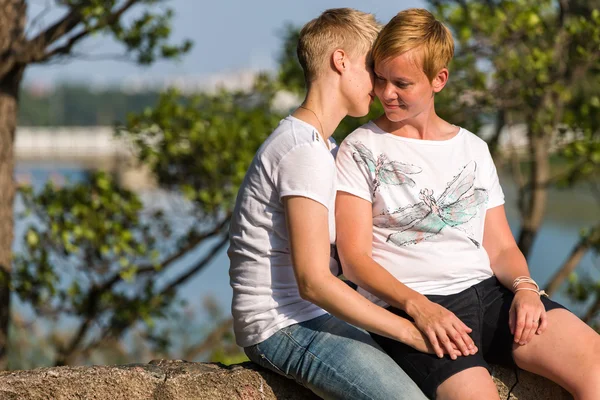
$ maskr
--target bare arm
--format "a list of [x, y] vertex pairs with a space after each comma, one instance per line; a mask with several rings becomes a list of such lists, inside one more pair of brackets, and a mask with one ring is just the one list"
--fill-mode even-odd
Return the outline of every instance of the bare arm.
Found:
[[464, 355], [474, 354], [477, 350], [474, 343], [468, 334], [471, 330], [450, 311], [430, 301], [424, 296], [408, 287], [398, 280], [372, 258], [372, 213], [371, 204], [366, 200], [345, 192], [338, 192], [336, 203], [337, 244], [344, 269], [344, 273], [347, 278], [394, 307], [405, 310], [415, 321], [418, 328], [425, 333], [434, 348], [437, 355], [441, 357], [444, 352], [450, 352], [454, 346], [458, 347]]
[[[516, 243], [509, 226], [503, 205], [487, 210], [484, 229], [483, 246], [487, 252], [490, 259], [491, 268], [498, 279], [506, 288], [513, 290], [512, 286], [515, 279], [520, 276], [530, 276], [526, 260]], [[547, 327], [546, 313], [538, 295], [530, 290], [521, 290], [515, 293], [515, 298], [512, 305], [509, 322], [515, 341], [523, 345], [529, 342], [535, 333], [541, 334]], [[533, 284], [523, 283], [519, 287], [535, 288]]]
[[330, 251], [327, 207], [306, 197], [290, 196], [283, 199], [286, 215], [292, 261], [301, 297], [319, 306], [339, 318], [364, 329], [402, 342], [424, 352], [431, 351], [425, 338], [411, 322], [392, 313], [372, 303], [339, 279], [331, 274], [329, 267]]

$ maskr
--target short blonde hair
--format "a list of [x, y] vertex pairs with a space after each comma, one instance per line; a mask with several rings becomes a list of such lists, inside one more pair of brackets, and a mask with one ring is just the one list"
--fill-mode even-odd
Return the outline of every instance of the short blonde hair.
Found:
[[329, 65], [329, 56], [337, 49], [341, 49], [353, 56], [368, 54], [381, 28], [374, 15], [349, 8], [337, 8], [324, 11], [319, 17], [312, 20], [305, 25], [300, 32], [297, 49], [298, 58], [303, 70], [307, 85], [323, 73]]
[[411, 50], [416, 49], [422, 53], [420, 61], [423, 71], [431, 82], [442, 68], [447, 67], [454, 55], [454, 42], [450, 30], [439, 21], [428, 10], [412, 8], [402, 11], [392, 18], [388, 24], [382, 29], [373, 47], [372, 57], [375, 64], [403, 54]]

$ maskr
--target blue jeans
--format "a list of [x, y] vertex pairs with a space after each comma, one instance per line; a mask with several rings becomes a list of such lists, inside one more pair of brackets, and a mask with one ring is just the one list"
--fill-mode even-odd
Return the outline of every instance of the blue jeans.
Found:
[[245, 352], [253, 362], [296, 381], [324, 399], [389, 400], [395, 399], [426, 400], [425, 396], [417, 386], [404, 372], [375, 342], [369, 334], [328, 314], [283, 328], [263, 342], [244, 348]]

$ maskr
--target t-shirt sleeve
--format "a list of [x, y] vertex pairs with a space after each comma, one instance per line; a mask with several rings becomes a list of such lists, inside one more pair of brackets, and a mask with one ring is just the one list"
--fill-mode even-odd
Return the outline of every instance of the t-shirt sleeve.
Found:
[[486, 164], [487, 169], [486, 173], [488, 182], [488, 192], [489, 194], [488, 199], [487, 210], [504, 204], [505, 200], [504, 194], [501, 186], [499, 180], [496, 168], [492, 157], [489, 151], [489, 148], [486, 148]]
[[309, 198], [322, 204], [329, 209], [332, 199], [335, 194], [334, 181], [335, 183], [335, 165], [332, 155], [325, 148], [321, 142], [314, 142], [300, 145], [291, 150], [282, 158], [277, 168], [275, 184], [278, 190], [280, 201], [283, 197], [290, 196], [300, 196]]
[[339, 147], [336, 158], [337, 180], [337, 191], [343, 191], [372, 202], [371, 178], [369, 168], [369, 157], [370, 151], [360, 142], [350, 141], [346, 138]]

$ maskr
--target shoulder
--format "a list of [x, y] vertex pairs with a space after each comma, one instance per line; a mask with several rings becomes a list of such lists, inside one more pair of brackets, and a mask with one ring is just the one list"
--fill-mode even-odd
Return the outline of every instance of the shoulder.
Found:
[[463, 139], [471, 146], [480, 151], [484, 152], [489, 153], [489, 150], [487, 142], [475, 134], [470, 131], [466, 129], [461, 127], [461, 134], [463, 135]]
[[488, 145], [486, 141], [469, 131], [463, 128], [460, 129], [463, 129], [464, 139], [471, 151], [472, 158], [476, 161], [478, 166], [482, 168], [481, 170], [489, 174], [496, 175], [496, 170], [495, 163]]
[[262, 160], [269, 160], [277, 162], [299, 149], [306, 148], [313, 148], [313, 152], [320, 154], [324, 152], [328, 154], [327, 146], [314, 127], [309, 124], [291, 116], [289, 116], [280, 121], [279, 125], [267, 139], [260, 150], [259, 155]]
[[352, 142], [359, 142], [371, 140], [375, 137], [376, 133], [376, 126], [371, 120], [353, 131], [343, 140], [342, 145], [347, 145]]
[[318, 142], [321, 138], [315, 128], [311, 125], [292, 116], [289, 116], [281, 120], [279, 125], [272, 134], [277, 141], [286, 142], [290, 148], [295, 146], [306, 143]]

